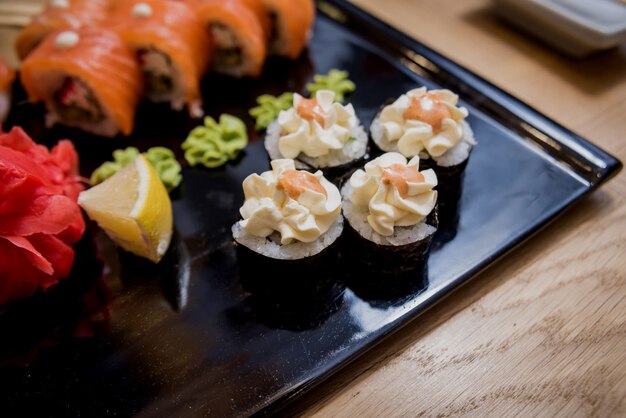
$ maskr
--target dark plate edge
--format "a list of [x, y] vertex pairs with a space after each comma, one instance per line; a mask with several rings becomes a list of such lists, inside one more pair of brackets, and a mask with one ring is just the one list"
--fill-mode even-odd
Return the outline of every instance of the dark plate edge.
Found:
[[[341, 24], [343, 19], [349, 18], [383, 33], [399, 45], [422, 56], [457, 79], [488, 96], [494, 104], [538, 132], [518, 132], [538, 145], [557, 160], [564, 163], [587, 181], [586, 190], [576, 193], [557, 208], [540, 219], [531, 227], [532, 231], [515, 236], [510, 244], [496, 252], [487, 260], [479, 264], [468, 273], [469, 278], [460, 278], [450, 283], [424, 302], [417, 310], [402, 318], [395, 324], [386, 328], [377, 338], [336, 365], [330, 367], [318, 377], [301, 383], [299, 387], [267, 401], [266, 405], [259, 410], [248, 411], [251, 416], [266, 416], [279, 413], [307, 392], [350, 365], [361, 356], [375, 347], [388, 337], [396, 333], [471, 280], [484, 272], [507, 255], [551, 225], [558, 218], [598, 187], [617, 175], [623, 167], [622, 162], [601, 148], [561, 125], [505, 91], [396, 29], [346, 0], [317, 0], [318, 13], [322, 7], [324, 15]], [[584, 161], [591, 170], [587, 169], [580, 170], [578, 163], [571, 164], [571, 158], [578, 162]], [[542, 140], [541, 135], [546, 136], [554, 142], [559, 143], [557, 147]], [[426, 72], [430, 71], [409, 57], [405, 57]]]

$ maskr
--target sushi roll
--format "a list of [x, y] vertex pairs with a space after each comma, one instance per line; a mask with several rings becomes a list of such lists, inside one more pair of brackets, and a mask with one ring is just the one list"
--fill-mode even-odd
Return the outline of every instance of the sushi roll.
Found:
[[116, 33], [105, 29], [93, 28], [84, 28], [74, 31], [62, 31], [51, 34], [33, 51], [23, 63], [21, 69], [21, 80], [31, 102], [44, 102], [47, 109], [46, 120], [48, 127], [58, 123], [98, 135], [109, 137], [119, 134], [129, 135], [133, 129], [135, 110], [142, 93], [141, 72], [134, 53]]
[[276, 121], [268, 127], [265, 144], [270, 159], [289, 158], [296, 160], [298, 168], [313, 171], [322, 169], [327, 177], [334, 180], [339, 178], [360, 162], [366, 156], [368, 139], [367, 135], [360, 123], [351, 104], [345, 106], [334, 101], [335, 93], [328, 90], [319, 90], [311, 100], [294, 93], [293, 107], [285, 111], [281, 111]]
[[419, 170], [420, 156], [415, 156], [409, 161], [399, 153], [392, 152], [384, 154], [368, 163], [354, 173], [342, 188], [343, 213], [346, 223], [345, 241], [346, 255], [356, 277], [362, 274], [369, 275], [373, 274], [379, 277], [402, 277], [413, 274], [421, 268], [427, 257], [430, 243], [438, 225], [436, 211], [437, 193], [434, 189], [438, 183], [437, 177], [433, 169]]
[[30, 24], [21, 30], [16, 40], [15, 47], [18, 57], [22, 60], [26, 58], [31, 51], [35, 49], [44, 38], [51, 33], [60, 30], [74, 30], [83, 27], [90, 27], [99, 25], [106, 20], [109, 6], [109, 0], [48, 0], [42, 13], [34, 17]]
[[193, 0], [188, 3], [193, 7], [198, 17], [209, 30], [212, 35], [214, 44], [212, 51], [211, 64], [211, 71], [239, 78], [244, 77], [257, 77], [261, 74], [266, 57], [267, 51], [266, 33], [268, 25], [263, 15], [259, 15], [259, 9], [249, 5], [249, 0]]
[[1, 57], [0, 59], [0, 127], [4, 122], [10, 111], [12, 92], [12, 85], [15, 78], [15, 70], [8, 65]]
[[314, 174], [304, 171], [295, 170], [294, 160], [280, 159], [271, 162], [272, 170], [258, 175], [253, 173], [242, 182], [245, 200], [240, 212], [242, 219], [234, 224], [232, 228], [242, 277], [253, 275], [257, 277], [259, 272], [270, 272], [275, 280], [287, 280], [325, 277], [336, 260], [338, 244], [343, 228], [343, 219], [341, 215], [341, 197], [339, 191], [334, 185], [324, 178], [320, 170]]
[[394, 151], [399, 152], [407, 158], [420, 155], [423, 161], [433, 159], [432, 165], [440, 167], [453, 167], [466, 162], [475, 143], [474, 135], [466, 119], [468, 115], [467, 109], [463, 107], [458, 107], [458, 96], [448, 90], [434, 90], [428, 91], [426, 87], [422, 87], [410, 91], [400, 97], [391, 104], [382, 108], [379, 114], [374, 119], [370, 130], [374, 143], [384, 152]]
[[439, 194], [439, 218], [443, 227], [448, 230], [447, 234], [450, 238], [454, 237], [458, 220], [458, 211], [464, 174], [472, 150], [476, 142], [471, 128], [466, 120], [468, 113], [466, 108], [458, 106], [458, 96], [449, 90], [428, 90], [425, 86], [410, 91], [400, 97], [391, 104], [382, 108], [381, 112], [374, 119], [370, 129], [371, 136], [377, 147], [383, 151], [396, 151], [408, 158], [419, 155], [423, 167], [434, 169], [440, 181]]
[[310, 37], [315, 15], [315, 6], [313, 0], [247, 0], [261, 2], [265, 8], [270, 21], [269, 42], [269, 54], [281, 56], [291, 59], [295, 59], [299, 57], [306, 46]]
[[136, 52], [144, 75], [145, 87], [145, 96], [152, 102], [168, 102], [174, 110], [181, 110], [186, 106], [192, 117], [202, 117], [203, 113], [200, 89], [200, 80], [208, 68], [212, 45], [211, 39], [204, 26], [189, 5], [180, 2], [156, 0], [128, 0], [119, 2], [113, 10], [109, 27], [117, 33]]

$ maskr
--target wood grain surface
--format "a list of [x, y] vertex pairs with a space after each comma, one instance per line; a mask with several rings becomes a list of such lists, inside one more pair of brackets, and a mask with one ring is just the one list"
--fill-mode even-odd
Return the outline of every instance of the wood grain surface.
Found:
[[[622, 173], [502, 261], [291, 406], [284, 415], [365, 417], [470, 416], [564, 416], [625, 417], [626, 409], [626, 173]], [[486, 0], [352, 0], [364, 8], [496, 84], [572, 130], [626, 161], [626, 46], [581, 60], [569, 59], [520, 34], [495, 17], [492, 4]], [[0, 44], [13, 43], [9, 31], [1, 30]]]
[[[561, 416], [626, 417], [626, 175], [622, 173], [499, 263], [299, 401], [285, 415], [365, 417], [472, 416]], [[514, 30], [495, 16], [492, 3], [486, 0], [352, 0], [360, 6], [463, 65], [625, 161], [626, 157], [626, 46], [581, 60], [569, 59]]]

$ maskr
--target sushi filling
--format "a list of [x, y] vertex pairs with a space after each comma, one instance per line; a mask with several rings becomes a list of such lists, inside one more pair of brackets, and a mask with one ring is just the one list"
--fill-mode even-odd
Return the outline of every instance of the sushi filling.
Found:
[[173, 75], [173, 66], [169, 57], [161, 52], [153, 49], [139, 51], [138, 55], [144, 75], [146, 95], [153, 101], [166, 101], [172, 93], [174, 88]]
[[223, 24], [213, 23], [210, 27], [213, 37], [215, 45], [212, 60], [213, 64], [218, 71], [221, 71], [242, 65], [243, 63], [243, 54], [236, 37], [230, 29]]
[[80, 80], [72, 77], [67, 77], [62, 86], [54, 96], [54, 107], [59, 118], [66, 123], [71, 124], [86, 122], [87, 123], [98, 123], [104, 119], [104, 115], [100, 106], [94, 95], [88, 86]]

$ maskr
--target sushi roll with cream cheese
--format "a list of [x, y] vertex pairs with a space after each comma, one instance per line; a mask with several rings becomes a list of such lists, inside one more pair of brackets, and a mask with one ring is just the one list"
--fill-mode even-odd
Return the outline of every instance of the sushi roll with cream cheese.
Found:
[[413, 272], [426, 260], [431, 240], [438, 226], [436, 211], [438, 193], [434, 189], [439, 182], [433, 169], [419, 170], [420, 159], [417, 155], [409, 161], [400, 153], [390, 152], [382, 155], [366, 164], [363, 169], [355, 171], [342, 189], [343, 209], [346, 225], [346, 251], [354, 262], [355, 270], [365, 274], [377, 274], [394, 277]]
[[253, 174], [244, 179], [243, 186], [245, 200], [240, 212], [242, 219], [233, 225], [232, 232], [237, 247], [240, 269], [250, 269], [250, 274], [256, 275], [265, 270], [287, 277], [295, 278], [294, 274], [321, 274], [320, 269], [336, 256], [337, 251], [332, 251], [337, 245], [343, 229], [343, 219], [341, 215], [341, 197], [338, 189], [323, 176], [321, 170], [314, 174], [304, 171], [297, 170], [293, 160], [282, 159], [271, 161], [272, 170], [259, 174]]
[[439, 194], [438, 214], [441, 226], [440, 237], [443, 233], [448, 241], [456, 235], [464, 174], [473, 148], [476, 143], [472, 129], [466, 120], [468, 113], [467, 109], [458, 105], [459, 96], [448, 90], [428, 90], [425, 86], [410, 91], [400, 97], [391, 104], [382, 108], [381, 112], [375, 117], [370, 129], [372, 138], [377, 147], [384, 151], [396, 151], [408, 158], [419, 155], [423, 167], [434, 169], [440, 181]]
[[368, 138], [351, 104], [345, 105], [334, 101], [335, 93], [328, 90], [319, 90], [314, 98], [308, 99], [294, 93], [293, 107], [280, 113], [276, 121], [268, 127], [265, 142], [265, 147], [271, 159], [288, 158], [296, 160], [297, 167], [311, 171], [323, 170], [327, 177], [333, 180], [348, 171], [366, 156], [368, 147]]
[[391, 104], [383, 107], [372, 123], [370, 131], [374, 142], [383, 152], [396, 151], [409, 158], [419, 155], [423, 161], [430, 159], [439, 167], [450, 167], [459, 165], [466, 162], [475, 143], [473, 132], [466, 120], [468, 113], [467, 109], [463, 107], [458, 107], [458, 96], [448, 90], [434, 90], [428, 91], [426, 87], [421, 87], [410, 91], [400, 97]]

